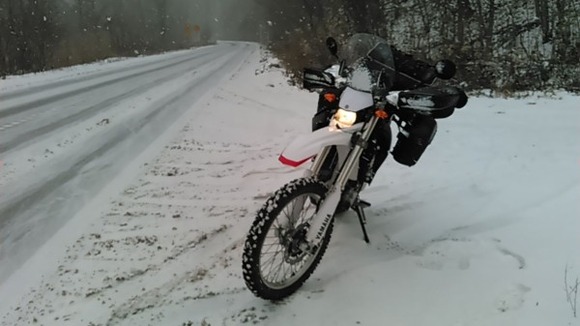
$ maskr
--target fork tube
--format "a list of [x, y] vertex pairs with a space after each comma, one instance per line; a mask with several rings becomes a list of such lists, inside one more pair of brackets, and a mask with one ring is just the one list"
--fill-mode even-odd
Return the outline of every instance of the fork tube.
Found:
[[[343, 165], [334, 185], [329, 190], [317, 213], [312, 219], [310, 227], [306, 235], [306, 241], [303, 245], [302, 249], [312, 252], [316, 251], [331, 222], [351, 171], [358, 162], [364, 147], [358, 142], [350, 152], [346, 161]], [[365, 142], [369, 140], [372, 132], [377, 124], [379, 117], [373, 116], [362, 133], [361, 140]]]
[[[346, 184], [353, 168], [359, 161], [361, 155], [364, 149], [361, 145], [355, 143], [355, 145], [347, 160], [344, 164], [339, 175], [335, 184], [342, 192]], [[367, 142], [370, 138], [371, 134], [375, 128], [378, 122], [379, 118], [374, 115], [369, 122], [367, 128], [363, 130], [361, 137], [362, 141]]]
[[312, 175], [318, 175], [323, 164], [326, 158], [327, 157], [331, 147], [327, 146], [322, 149], [322, 150], [316, 157], [312, 166], [310, 170], [312, 171]]
[[[306, 171], [304, 177], [317, 176], [330, 150], [330, 146], [326, 146], [328, 147], [324, 147], [316, 157], [310, 169]], [[299, 216], [302, 211], [306, 198], [304, 197], [299, 197], [296, 202], [293, 206], [290, 213], [292, 220], [291, 222], [294, 223], [298, 220]]]

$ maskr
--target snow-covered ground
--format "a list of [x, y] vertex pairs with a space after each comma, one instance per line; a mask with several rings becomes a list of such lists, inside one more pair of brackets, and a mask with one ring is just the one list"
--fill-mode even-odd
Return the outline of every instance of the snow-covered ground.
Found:
[[154, 141], [171, 130], [170, 126], [206, 94], [232, 73], [256, 47], [243, 43], [223, 43], [219, 45], [115, 62], [110, 64], [98, 63], [48, 73], [10, 78], [0, 84], [0, 155], [3, 164], [0, 181], [0, 232], [0, 283], [83, 207], [113, 178], [117, 179], [120, 170]]
[[355, 213], [349, 212], [338, 217], [329, 249], [314, 274], [295, 295], [277, 304], [257, 299], [247, 290], [241, 277], [241, 252], [245, 236], [259, 207], [270, 193], [302, 173], [278, 164], [277, 155], [296, 134], [308, 132], [317, 96], [288, 86], [280, 71], [271, 67], [256, 50], [218, 87], [194, 103], [185, 115], [140, 155], [0, 287], [1, 325], [237, 325], [241, 324], [298, 325], [580, 325], [579, 319], [573, 316], [574, 292], [568, 301], [565, 285], [572, 286], [580, 275], [580, 143], [580, 97], [567, 94], [519, 99], [471, 98], [467, 106], [439, 123], [439, 132], [417, 166], [407, 169], [389, 158], [363, 197], [374, 205], [367, 210], [370, 245], [364, 243]]

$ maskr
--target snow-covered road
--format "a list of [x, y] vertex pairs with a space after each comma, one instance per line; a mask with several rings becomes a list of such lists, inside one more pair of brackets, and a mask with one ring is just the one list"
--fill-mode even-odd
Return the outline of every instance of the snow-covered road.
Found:
[[203, 95], [216, 87], [225, 77], [229, 77], [255, 47], [241, 43], [223, 43], [218, 45], [111, 64], [67, 74], [63, 72], [62, 76], [36, 80], [33, 85], [0, 85], [0, 155], [3, 164], [0, 185], [2, 192], [0, 196], [0, 282], [12, 272], [81, 208], [131, 160], [161, 134]]

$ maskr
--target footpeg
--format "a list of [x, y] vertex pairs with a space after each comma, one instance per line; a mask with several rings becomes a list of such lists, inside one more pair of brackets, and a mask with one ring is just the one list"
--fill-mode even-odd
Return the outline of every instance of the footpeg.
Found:
[[358, 205], [359, 206], [363, 207], [361, 208], [366, 208], [371, 207], [371, 204], [368, 202], [363, 200], [359, 200]]

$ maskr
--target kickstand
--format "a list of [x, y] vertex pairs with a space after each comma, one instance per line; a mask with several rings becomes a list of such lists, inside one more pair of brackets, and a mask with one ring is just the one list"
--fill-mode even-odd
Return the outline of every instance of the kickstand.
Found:
[[361, 227], [362, 231], [363, 231], [364, 239], [366, 243], [370, 243], [370, 240], [367, 233], [365, 225], [367, 221], [366, 222], [366, 217], [364, 212], [364, 208], [368, 207], [371, 205], [369, 203], [361, 200], [358, 200], [356, 204], [352, 206], [352, 209], [357, 213]]

